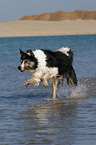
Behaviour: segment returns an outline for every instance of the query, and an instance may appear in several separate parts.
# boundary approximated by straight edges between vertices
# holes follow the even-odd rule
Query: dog
[[[27,50],[26,54],[25,52],[23,52],[20,48],[21,59],[21,63],[18,68],[21,72],[25,72],[26,71],[30,72],[32,74],[33,78],[26,81],[25,85],[27,88],[30,84],[34,84],[35,86],[39,86],[40,82],[42,81],[44,86],[47,87],[48,87],[48,82],[50,81],[52,83],[53,91],[53,95],[52,99],[55,99],[57,95],[57,88],[61,81],[63,82],[64,78],[66,78],[68,86],[70,84],[74,86],[77,86],[77,79],[75,71],[72,65],[73,61],[73,53],[70,48],[66,47],[63,47],[54,52],[50,50],[39,49],[34,51],[30,50],[32,49]]]

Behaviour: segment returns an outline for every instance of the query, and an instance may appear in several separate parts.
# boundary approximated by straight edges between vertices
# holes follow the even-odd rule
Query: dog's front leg
[[[55,79],[52,85],[53,85],[53,95],[52,99],[54,100],[56,98],[57,94],[57,87],[58,81],[59,80]]]
[[[35,84],[37,87],[40,83],[40,79],[34,78],[32,79],[28,79],[26,83],[25,84],[26,88],[27,87],[31,84]]]
[[[47,81],[49,73],[45,75],[44,76],[43,81],[43,85],[46,87],[48,87],[48,79]]]

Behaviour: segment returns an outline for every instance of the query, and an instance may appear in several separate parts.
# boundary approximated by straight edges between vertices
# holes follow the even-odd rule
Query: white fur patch
[[[36,60],[37,58],[38,64],[38,66],[34,72],[32,72],[33,77],[36,78],[43,78],[43,77],[46,72],[46,56],[42,50],[37,50],[32,52],[34,53]]]
[[[71,49],[67,47],[63,47],[57,50],[67,55],[68,56],[70,55],[68,53],[70,50]]]
[[[49,67],[47,67],[46,64],[46,56],[42,50],[35,50],[37,51],[33,51],[33,52],[35,56],[38,61],[38,65],[37,69],[33,72],[32,73],[33,77],[35,78],[39,78],[44,79],[44,78],[47,73],[48,80],[57,75],[58,73],[58,68],[54,67],[55,68]]]
[[[20,64],[21,67],[22,72],[24,69],[24,60],[21,65]]]
[[[32,52],[34,53],[34,54],[37,59],[39,64],[37,65],[40,66],[45,67],[46,65],[46,56],[42,50],[37,50]]]

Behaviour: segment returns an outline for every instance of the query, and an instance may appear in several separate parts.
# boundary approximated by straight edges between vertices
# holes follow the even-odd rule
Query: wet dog
[[[27,71],[31,73],[33,77],[32,79],[27,80],[27,82],[25,84],[26,88],[27,87],[31,84],[38,86],[42,80],[44,86],[47,87],[48,87],[48,82],[50,81],[52,83],[53,91],[53,99],[55,99],[57,94],[57,87],[60,82],[65,78],[67,79],[67,84],[71,83],[74,86],[78,85],[77,84],[77,79],[76,74],[72,65],[73,59],[73,54],[70,48],[64,47],[63,47],[58,50],[54,52],[50,50],[48,50],[40,49],[35,51],[29,50],[28,49],[26,53],[24,52],[20,49],[21,59],[21,63],[19,67],[17,68],[22,72],[23,72]]]

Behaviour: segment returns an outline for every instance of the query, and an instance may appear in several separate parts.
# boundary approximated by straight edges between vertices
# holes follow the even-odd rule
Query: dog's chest
[[[49,74],[50,76],[50,71],[51,73],[53,69],[53,73],[56,72],[57,74],[57,68],[51,68],[44,66],[46,67],[41,67],[41,66],[37,68],[34,72],[30,72],[34,78],[39,78],[43,79],[44,77],[44,75]]]

